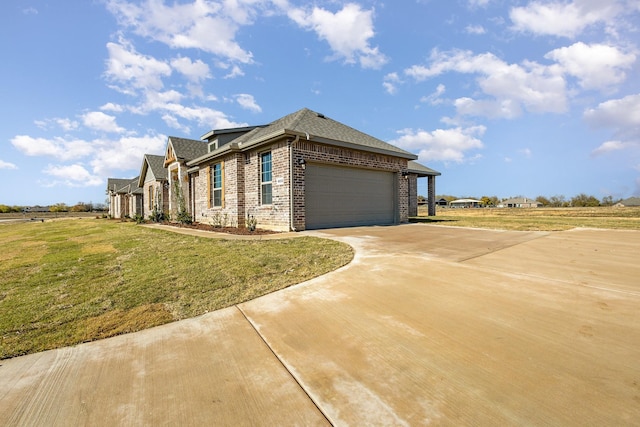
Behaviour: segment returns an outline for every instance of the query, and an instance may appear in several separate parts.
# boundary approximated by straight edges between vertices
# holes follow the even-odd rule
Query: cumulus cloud
[[[26,135],[18,135],[11,139],[12,145],[19,151],[28,156],[47,156],[56,158],[62,160],[70,160],[80,158],[89,155],[93,152],[92,144],[86,141],[79,139],[66,139],[61,137],[45,138],[36,138]]]
[[[524,61],[520,64],[510,64],[500,59],[491,53],[475,54],[470,51],[456,50],[445,52],[434,50],[430,56],[431,66],[415,65],[404,70],[404,73],[419,82],[449,72],[480,75],[477,82],[483,93],[490,97],[480,100],[464,97],[454,101],[459,114],[492,117],[511,118],[518,117],[523,109],[535,113],[555,112],[560,113],[567,110],[567,97],[565,83],[560,66],[544,66],[532,61]]]
[[[640,94],[633,94],[622,98],[609,100],[601,103],[595,108],[586,110],[584,114],[585,119],[592,125],[598,127],[605,127],[617,129],[626,133],[638,135],[640,132]]]
[[[99,186],[104,184],[104,180],[100,177],[92,174],[79,164],[75,164],[71,165],[48,165],[42,172],[56,179],[52,182],[48,182],[47,186],[63,185],[73,187]]]
[[[556,49],[546,54],[545,58],[556,60],[565,72],[576,77],[581,87],[585,89],[606,89],[624,81],[626,77],[624,70],[630,69],[636,60],[636,55],[632,53],[625,53],[615,47],[603,44],[593,44],[589,45],[582,42],[578,42],[570,46]]]
[[[633,149],[636,154],[640,148],[640,94],[635,94],[619,99],[613,99],[601,103],[595,108],[589,109],[585,111],[584,116],[585,120],[592,126],[612,129],[615,139],[607,141],[592,151],[592,155],[597,156],[617,151]]]
[[[242,25],[252,24],[256,14],[256,7],[262,2],[256,1],[235,1],[215,2],[200,0],[189,3],[173,3],[166,6],[163,1],[149,0],[139,3],[135,3],[123,0],[108,0],[107,9],[115,16],[122,27],[131,29],[134,33],[163,43],[172,48],[195,48],[216,55],[229,61],[247,64],[252,62],[252,54],[241,47],[235,40],[236,33]]]
[[[211,77],[209,66],[200,60],[193,61],[187,57],[179,57],[171,60],[171,66],[185,76],[189,80],[196,83],[200,82]]]
[[[440,161],[461,163],[478,157],[478,155],[469,157],[467,153],[474,150],[482,149],[484,145],[479,138],[485,133],[486,129],[484,126],[474,126],[465,128],[459,127],[448,129],[438,129],[431,132],[420,129],[415,130],[411,129],[405,129],[398,131],[400,137],[389,142],[411,152],[418,153],[419,160],[427,162]]]
[[[93,145],[94,149],[88,161],[92,168],[93,173],[97,176],[105,177],[111,175],[116,171],[139,169],[144,154],[152,153],[162,153],[166,145],[167,137],[161,134],[149,134],[142,136],[125,136],[114,140],[108,139],[103,139],[95,140]]]
[[[170,65],[165,62],[152,57],[138,53],[130,42],[121,37],[118,43],[113,42],[107,43],[107,48],[109,57],[107,61],[107,68],[105,72],[106,79],[113,83],[112,88],[124,93],[132,95],[137,93],[141,90],[159,90],[163,88],[164,84],[162,79],[171,75],[172,71]]]
[[[125,129],[117,125],[115,116],[108,115],[100,111],[94,111],[82,115],[83,125],[90,129],[111,133],[123,133]]]
[[[486,33],[486,31],[483,26],[479,25],[467,25],[469,26],[465,27],[465,31],[469,34],[481,35]]]
[[[428,95],[421,98],[420,101],[424,103],[428,103],[431,105],[438,105],[444,102],[441,97],[446,91],[446,87],[442,84],[439,84],[434,92]]]
[[[392,95],[397,93],[397,89],[398,85],[402,83],[400,76],[395,71],[384,76],[383,85],[386,92]]]
[[[549,35],[573,38],[580,34],[587,28],[596,24],[606,24],[612,22],[616,16],[623,12],[626,7],[624,0],[595,1],[589,0],[575,0],[570,2],[562,1],[532,1],[525,6],[512,8],[509,15],[513,23],[513,29],[522,32],[527,32],[540,35]]]
[[[255,112],[261,112],[262,108],[258,105],[253,96],[249,94],[236,94],[235,97],[237,103],[243,108],[250,111]]]
[[[19,168],[14,164],[9,162],[4,161],[0,159],[0,169],[10,169],[14,170]]]
[[[329,59],[342,59],[347,63],[359,63],[361,67],[375,69],[379,68],[387,62],[386,56],[380,52],[378,47],[371,46],[369,40],[374,37],[373,10],[364,10],[357,3],[346,3],[342,9],[334,13],[319,7],[314,7],[310,10],[299,8],[292,8],[288,10],[288,16],[302,28],[314,31],[320,39],[326,41],[334,53]]]

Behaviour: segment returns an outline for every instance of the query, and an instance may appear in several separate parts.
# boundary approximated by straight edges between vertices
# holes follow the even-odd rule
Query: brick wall
[[[290,228],[291,206],[289,202],[291,186],[289,144],[287,139],[243,153],[232,153],[210,162],[201,164],[199,172],[192,175],[193,212],[195,221],[206,223],[217,223],[224,221],[231,226],[244,226],[248,215],[254,216],[258,222],[258,227],[286,231]],[[407,170],[407,160],[395,157],[324,145],[301,140],[293,146],[293,225],[298,230],[304,230],[305,220],[305,183],[304,171],[297,163],[300,158],[310,161],[396,172],[398,217],[399,222],[407,222],[409,213],[409,183],[400,172]],[[223,175],[224,202],[222,207],[209,207],[209,167],[222,160],[224,162]],[[260,154],[268,151],[272,152],[272,203],[268,205],[261,205],[260,184]]]

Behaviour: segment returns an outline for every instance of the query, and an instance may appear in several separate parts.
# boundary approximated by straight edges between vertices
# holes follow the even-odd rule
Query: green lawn
[[[0,224],[0,339],[0,359],[11,357],[131,332],[234,305],[331,271],[350,262],[354,253],[348,245],[330,240],[308,237],[301,237],[276,240],[229,240],[200,238],[141,227],[132,223],[86,218],[54,221]]]

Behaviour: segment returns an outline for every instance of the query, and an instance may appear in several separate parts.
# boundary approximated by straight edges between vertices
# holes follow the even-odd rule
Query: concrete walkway
[[[102,341],[0,361],[0,425],[440,425],[639,425],[640,417],[640,232],[581,229],[557,233],[492,231],[414,224],[394,227],[368,227],[303,233],[347,241],[357,249],[354,263],[332,273],[252,301],[200,317]]]

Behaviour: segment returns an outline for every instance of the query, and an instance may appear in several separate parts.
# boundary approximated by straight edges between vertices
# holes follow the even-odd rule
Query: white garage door
[[[396,215],[395,196],[395,174],[390,172],[317,164],[307,164],[305,175],[305,203],[306,229],[331,228],[364,225],[379,225],[394,224]]]

